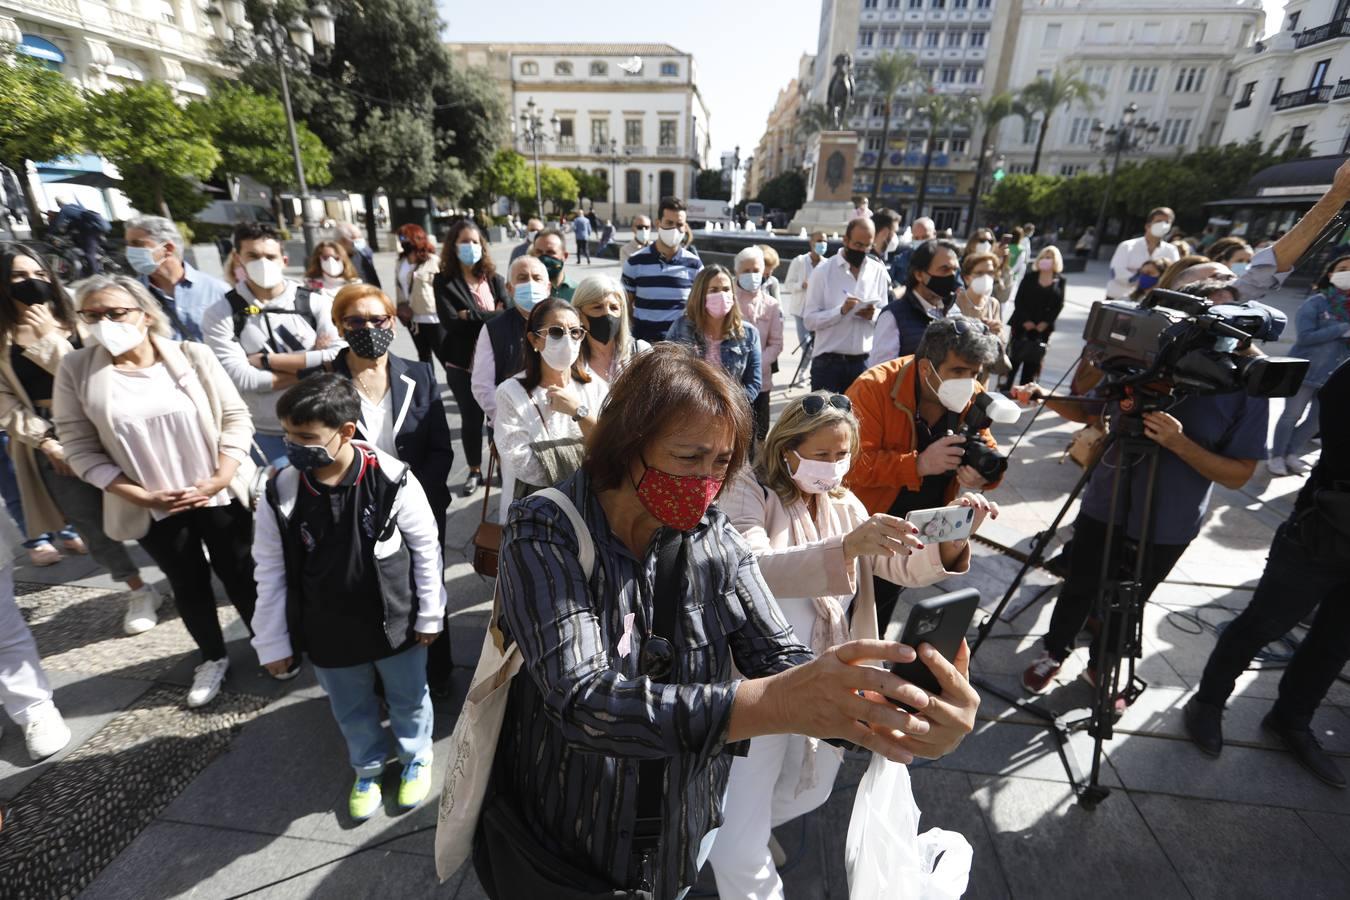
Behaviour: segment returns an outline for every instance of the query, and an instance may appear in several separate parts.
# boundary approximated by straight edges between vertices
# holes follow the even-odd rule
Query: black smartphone
[[[977,589],[968,588],[919,601],[910,611],[899,642],[917,649],[924,643],[930,644],[948,661],[953,660],[979,606],[980,595]],[[935,676],[920,658],[908,663],[893,663],[890,667],[891,672],[932,694],[941,694],[941,687]]]

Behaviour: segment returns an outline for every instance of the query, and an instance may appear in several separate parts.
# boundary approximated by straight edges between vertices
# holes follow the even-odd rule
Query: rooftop
[[[576,55],[689,55],[684,52],[668,44],[616,44],[559,42],[555,43],[464,42],[449,42],[448,46],[455,48],[469,48],[478,47],[521,54]]]

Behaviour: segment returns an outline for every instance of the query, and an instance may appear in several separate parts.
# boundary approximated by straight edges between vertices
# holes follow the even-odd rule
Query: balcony
[[[641,144],[625,144],[623,147],[624,152],[629,155],[636,156],[645,156],[647,153],[647,149],[645,145]]]
[[[1350,78],[1343,78],[1339,80],[1332,98],[1338,100],[1350,97]]]
[[[578,147],[574,141],[565,141],[557,143],[556,152],[557,155],[578,155]]]
[[[1350,36],[1350,17],[1346,17],[1311,29],[1307,29],[1295,36],[1295,49],[1301,49],[1327,41]]]
[[[1275,105],[1276,111],[1282,111],[1329,102],[1333,92],[1333,88],[1330,84],[1318,87],[1280,94],[1276,99]]]
[[[657,148],[657,155],[665,157],[677,157],[682,155],[681,148],[676,145],[659,145]]]
[[[1235,109],[1244,109],[1250,107],[1253,101],[1251,96],[1247,96],[1236,101],[1233,108]]]

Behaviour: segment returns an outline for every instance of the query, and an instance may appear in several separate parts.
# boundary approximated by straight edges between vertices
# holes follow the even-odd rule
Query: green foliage
[[[1078,78],[1076,70],[1062,71],[1056,68],[1049,78],[1041,77],[1023,87],[1019,93],[1019,113],[1025,118],[1040,116],[1040,124],[1032,167],[1032,174],[1036,174],[1039,170],[1043,144],[1047,134],[1051,118],[1060,107],[1081,103],[1089,110],[1093,107],[1096,99],[1104,94],[1104,90]]]
[[[698,198],[705,199],[730,200],[730,191],[728,186],[724,184],[721,169],[703,169],[698,172],[695,182],[695,190]]]
[[[590,200],[594,203],[608,202],[609,196],[609,190],[608,175],[600,173],[593,173],[578,167],[568,167],[565,171],[571,174],[577,185],[579,196]]]
[[[121,171],[124,191],[138,209],[186,218],[204,206],[207,201],[192,180],[208,178],[222,157],[192,116],[177,104],[171,90],[162,82],[150,82],[103,93],[90,94],[86,99],[88,111],[85,127],[89,144]]]
[[[510,149],[499,149],[491,161],[482,171],[479,176],[479,186],[490,202],[498,196],[504,196],[517,203],[522,203],[534,197],[534,180],[525,158],[522,154]]]
[[[545,201],[551,201],[556,209],[566,212],[571,210],[575,207],[579,197],[578,182],[568,170],[542,165],[540,175],[541,194]]]
[[[73,84],[37,60],[22,53],[14,53],[8,62],[0,61],[0,162],[21,173],[25,160],[44,161],[77,152],[81,147],[81,120],[83,113],[83,101]],[[0,53],[10,48],[0,46]]]
[[[770,180],[761,187],[756,200],[764,204],[766,209],[781,209],[791,213],[801,208],[806,201],[806,184],[804,176],[798,171],[787,171]]]
[[[188,113],[212,139],[221,156],[216,175],[233,174],[248,175],[267,185],[296,187],[294,165],[284,108],[276,97],[260,94],[248,86],[232,82],[220,82],[214,86],[208,100],[189,103]],[[314,187],[331,183],[331,154],[321,140],[302,122],[297,122],[297,133],[307,182]]]
[[[342,176],[344,182],[366,193],[397,186],[396,192],[409,195],[425,194],[435,178],[436,154],[435,134],[427,121],[413,112],[397,108],[387,111],[376,106],[369,111],[343,149]]]
[[[887,155],[885,151],[889,144],[891,119],[895,96],[905,87],[917,87],[923,83],[924,75],[916,57],[911,54],[894,51],[881,52],[870,64],[864,82],[864,88],[858,95],[869,94],[870,99],[884,104],[883,125],[880,144],[882,151],[878,153],[872,179],[870,202],[873,209],[877,208],[884,161]]]

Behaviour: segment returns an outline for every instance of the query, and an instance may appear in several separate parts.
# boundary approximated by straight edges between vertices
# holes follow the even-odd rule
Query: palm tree
[[[916,106],[916,113],[927,120],[927,134],[925,142],[924,161],[917,193],[914,217],[917,218],[923,215],[923,206],[925,201],[934,144],[940,131],[962,124],[969,124],[972,110],[971,104],[965,99],[938,93],[927,94]]]
[[[1076,70],[1062,71],[1055,69],[1049,78],[1041,77],[1021,89],[1019,98],[1024,109],[1023,118],[1029,118],[1037,115],[1041,117],[1035,152],[1030,174],[1038,174],[1043,147],[1051,117],[1058,108],[1081,101],[1088,109],[1092,109],[1094,98],[1104,94],[1103,89],[1078,78]]]
[[[1002,121],[1010,116],[1020,114],[1020,105],[1010,92],[1002,92],[982,101],[976,100],[973,111],[975,122],[983,126],[983,132],[977,157],[977,166],[967,218],[967,232],[973,231],[976,226],[976,216],[981,186],[992,144]]]
[[[867,89],[871,102],[884,102],[884,108],[881,141],[874,172],[869,204],[872,209],[877,209],[881,183],[881,176],[889,140],[891,120],[895,97],[904,88],[918,85],[922,77],[922,72],[914,55],[889,50],[870,62],[867,78]]]

